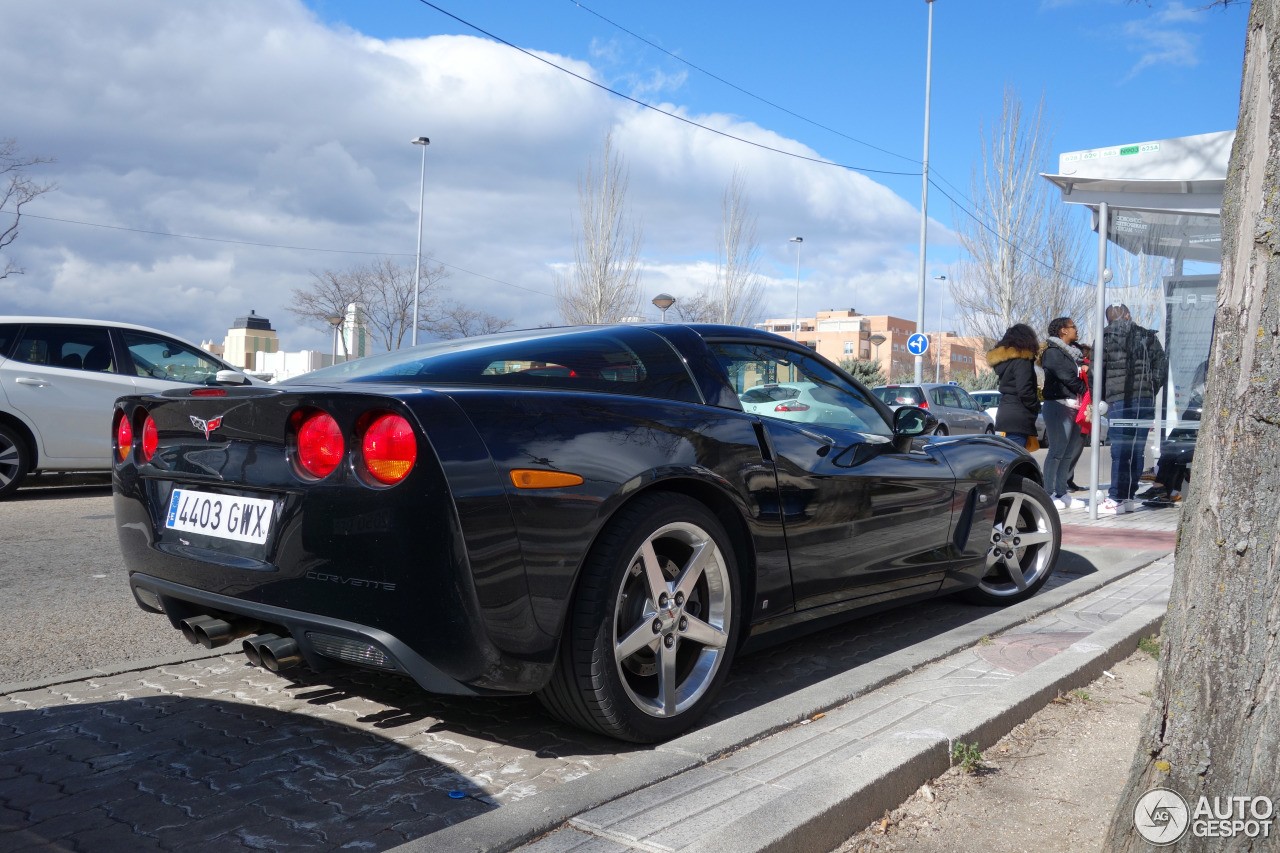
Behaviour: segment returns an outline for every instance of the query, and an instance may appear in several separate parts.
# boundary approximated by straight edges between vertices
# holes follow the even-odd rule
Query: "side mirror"
[[[223,385],[250,385],[251,381],[248,376],[238,371],[232,370],[221,370],[216,373],[215,380],[216,384]]]
[[[895,410],[893,418],[894,445],[901,452],[909,452],[913,439],[932,434],[938,425],[938,419],[928,411],[916,406],[905,405]]]

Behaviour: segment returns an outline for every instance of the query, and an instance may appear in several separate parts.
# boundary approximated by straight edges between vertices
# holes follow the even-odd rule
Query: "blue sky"
[[[198,6],[141,0],[114,9],[86,0],[10,8],[0,40],[0,70],[10,82],[0,137],[15,137],[24,150],[58,159],[41,173],[59,185],[28,212],[92,225],[29,219],[10,254],[28,273],[0,282],[0,312],[108,317],[147,323],[196,340],[221,337],[232,320],[252,308],[271,318],[288,349],[329,348],[326,330],[302,326],[283,309],[314,272],[369,259],[358,252],[412,254],[416,238],[420,152],[408,138],[429,135],[424,248],[452,267],[450,295],[528,326],[556,321],[551,276],[571,259],[578,174],[611,130],[631,169],[633,211],[644,224],[644,291],[691,295],[710,281],[721,192],[735,166],[746,171],[768,278],[768,316],[789,316],[795,299],[793,235],[803,235],[801,311],[838,306],[915,317],[927,4],[921,0],[807,3],[436,0],[442,9],[605,86],[735,135],[813,158],[905,175],[856,172],[763,151],[642,109],[482,36],[420,1],[236,0]],[[931,170],[945,188],[968,194],[982,126],[996,120],[1006,84],[1029,104],[1044,96],[1059,152],[1230,129],[1236,120],[1247,6],[1205,12],[1188,2],[1099,0],[936,0],[934,16]],[[930,275],[957,260],[951,204],[935,191],[930,194]],[[635,38],[601,16],[725,80],[718,82]],[[214,239],[179,239],[141,230]]]

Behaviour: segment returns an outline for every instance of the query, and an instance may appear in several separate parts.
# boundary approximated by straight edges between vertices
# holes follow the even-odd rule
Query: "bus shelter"
[[[1099,234],[1095,311],[1091,339],[1100,344],[1105,323],[1105,306],[1124,301],[1115,294],[1122,285],[1131,294],[1134,282],[1115,280],[1107,260],[1121,251],[1135,258],[1161,258],[1159,281],[1144,283],[1157,288],[1163,303],[1158,330],[1169,361],[1167,383],[1157,402],[1155,420],[1111,423],[1112,428],[1130,426],[1151,431],[1145,455],[1152,464],[1162,451],[1190,453],[1199,424],[1205,372],[1212,338],[1222,251],[1220,207],[1235,130],[1066,153],[1059,156],[1058,172],[1042,175],[1060,189],[1064,203],[1082,205],[1092,212],[1092,229]],[[1097,518],[1099,473],[1098,430],[1092,430],[1091,515]],[[1094,399],[1102,399],[1100,374],[1091,389]],[[1142,270],[1145,266],[1139,262],[1125,268]]]

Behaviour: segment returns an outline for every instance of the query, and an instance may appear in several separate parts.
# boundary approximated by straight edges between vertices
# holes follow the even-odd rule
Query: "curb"
[[[747,816],[722,827],[715,839],[705,839],[688,848],[689,853],[809,853],[816,850],[833,850],[888,811],[898,806],[922,785],[950,768],[950,745],[956,741],[975,740],[984,750],[1050,701],[1063,689],[1090,683],[1106,669],[1135,651],[1139,639],[1160,628],[1167,608],[1145,604],[1009,684],[936,719],[937,727],[904,735],[898,741],[877,745],[845,763],[840,769],[771,802]]]
[[[465,853],[504,853],[553,830],[579,814],[709,762],[739,748],[884,686],[916,669],[975,645],[981,638],[1001,633],[1092,593],[1155,562],[1169,551],[1121,551],[1109,548],[1064,548],[1097,568],[1093,574],[991,614],[731,718],[713,724],[638,754],[602,774],[594,773],[384,851],[388,853],[431,853],[438,850]],[[736,839],[732,845],[713,849],[746,853],[750,851],[809,851],[835,848],[854,832],[846,832],[827,848],[806,840],[798,846],[757,846],[770,839],[783,843],[777,832],[786,827],[799,834],[812,824],[846,826],[845,813],[861,815],[863,801],[898,798],[889,806],[877,805],[855,831],[861,830],[888,807],[895,807],[924,782],[946,770],[950,763],[947,736],[933,739],[925,748],[915,741],[895,746],[894,755],[921,753],[905,766],[915,768],[905,777],[870,782],[871,798],[862,787],[848,796],[861,798],[853,811],[843,796],[828,805],[827,799],[849,789],[850,776],[830,781],[815,799],[822,800],[822,813],[799,823],[815,806],[791,805],[792,812],[763,808],[772,825],[746,827],[756,816],[738,822],[724,837]],[[974,720],[973,714],[947,714],[941,721],[957,731],[950,739],[975,737],[987,746],[1054,697],[1052,692],[1035,707],[1034,698],[1020,699],[1001,714],[1024,713],[999,734],[986,740],[1002,723],[984,720],[990,731],[964,728]],[[1035,684],[1070,661],[1082,661],[1075,646],[1040,665]],[[873,766],[898,767],[903,759],[872,750],[864,754]],[[1145,614],[1131,644],[1163,619],[1164,609],[1156,615]],[[1111,658],[1098,655],[1096,674],[1126,654]],[[1106,566],[1098,566],[1084,551],[1106,556]],[[899,797],[895,791],[919,776]],[[1057,687],[1057,675],[1052,684],[1037,689],[1041,692]],[[1094,635],[1109,637],[1114,625]],[[987,703],[1006,691],[983,697]],[[1128,626],[1132,613],[1118,622]],[[798,792],[779,801],[791,803]],[[1100,650],[1114,652],[1114,644]]]

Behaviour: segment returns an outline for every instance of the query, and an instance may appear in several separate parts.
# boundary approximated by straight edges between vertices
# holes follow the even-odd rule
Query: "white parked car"
[[[262,384],[195,345],[151,328],[126,323],[45,317],[0,316],[0,499],[12,493],[30,472],[110,470],[112,446],[111,426],[115,400],[120,396],[158,391],[195,384],[218,385]]]

